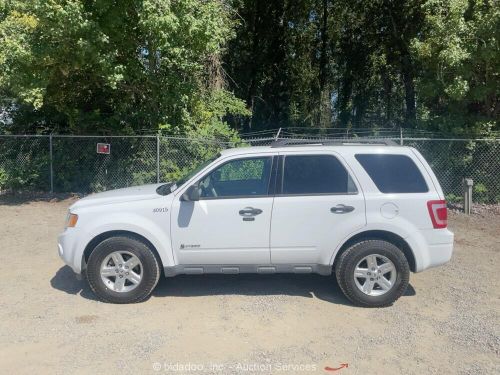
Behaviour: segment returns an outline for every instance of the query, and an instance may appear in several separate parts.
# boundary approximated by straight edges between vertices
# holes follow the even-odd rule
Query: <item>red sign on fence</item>
[[[104,143],[97,143],[97,153],[100,154],[110,154],[110,144]]]

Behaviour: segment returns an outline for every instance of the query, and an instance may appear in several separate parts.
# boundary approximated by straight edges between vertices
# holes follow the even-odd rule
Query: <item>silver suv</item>
[[[312,144],[280,141],[270,146],[228,149],[195,169],[177,182],[126,188],[92,195],[78,201],[70,207],[66,227],[58,240],[60,257],[78,274],[85,274],[91,288],[101,300],[116,303],[138,302],[150,295],[162,273],[167,277],[184,274],[228,273],[315,273],[328,276],[334,272],[344,295],[359,306],[387,306],[403,295],[409,281],[410,271],[417,272],[449,262],[452,253],[453,235],[447,228],[447,209],[442,190],[431,168],[417,150],[381,142],[335,143]]]

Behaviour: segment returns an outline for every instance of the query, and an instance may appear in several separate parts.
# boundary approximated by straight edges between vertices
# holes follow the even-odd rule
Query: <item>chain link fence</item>
[[[474,184],[472,197],[475,203],[500,203],[500,140],[451,140],[429,139],[404,139],[403,144],[417,149],[427,160],[436,175],[449,202],[462,202],[463,190],[462,182],[463,178],[473,178]]]
[[[187,173],[198,164],[213,157],[224,148],[248,145],[269,145],[273,140],[297,137],[289,134],[279,134],[275,136],[247,137],[237,144],[215,140],[159,136],[114,136],[110,137],[88,136],[30,136],[0,135],[0,191],[73,192],[88,193],[136,185],[176,180]],[[448,139],[395,137],[391,135],[396,143],[417,148],[431,165],[438,178],[449,201],[456,202],[461,201],[462,191],[462,179],[466,177],[474,180],[473,200],[477,203],[500,203],[500,139]],[[97,154],[97,142],[111,145],[109,154]],[[307,139],[326,140],[324,136],[315,135]],[[354,139],[343,135],[342,140]],[[328,137],[328,139],[337,139],[340,137]]]

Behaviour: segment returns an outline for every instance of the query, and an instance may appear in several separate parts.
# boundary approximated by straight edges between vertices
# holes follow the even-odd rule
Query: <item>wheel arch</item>
[[[83,253],[82,262],[82,270],[85,270],[90,255],[97,245],[103,241],[109,238],[113,237],[124,236],[131,237],[137,240],[146,244],[151,250],[155,256],[160,266],[160,272],[163,273],[163,263],[158,251],[154,245],[145,237],[137,233],[131,231],[123,230],[111,230],[99,234],[92,239],[86,246]]]
[[[407,260],[411,271],[416,273],[416,259],[413,250],[404,238],[392,232],[384,230],[367,230],[354,235],[345,241],[334,256],[332,267],[335,267],[335,263],[343,252],[356,243],[367,240],[374,240],[372,239],[383,240],[389,242],[401,249]]]

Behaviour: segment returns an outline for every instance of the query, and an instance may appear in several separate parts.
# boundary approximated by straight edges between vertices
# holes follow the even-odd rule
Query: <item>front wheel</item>
[[[146,244],[132,237],[124,236],[110,237],[97,245],[90,255],[86,271],[87,280],[91,289],[101,301],[113,303],[138,303],[148,297],[156,285],[160,275],[159,265],[154,253]]]
[[[336,263],[335,272],[338,283],[347,298],[357,305],[365,307],[382,307],[390,305],[404,293],[408,285],[410,271],[406,257],[400,249],[391,243],[381,240],[367,240],[355,244],[342,253]]]

